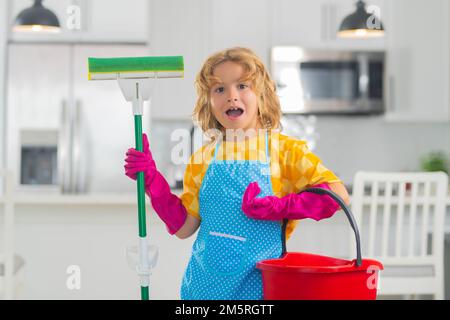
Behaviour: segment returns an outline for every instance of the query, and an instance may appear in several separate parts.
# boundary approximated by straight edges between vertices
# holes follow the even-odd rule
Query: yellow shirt
[[[269,135],[270,170],[273,191],[275,196],[282,197],[291,193],[296,193],[315,184],[341,182],[339,178],[322,164],[320,158],[309,150],[305,141],[296,139],[282,134],[277,131],[271,131]],[[184,186],[181,200],[188,213],[196,218],[201,219],[199,212],[199,191],[205,174],[214,154],[215,144],[209,143],[198,149],[191,157],[184,176]],[[216,160],[260,160],[265,161],[265,134],[260,134],[252,138],[236,142],[224,142],[220,145],[216,156]],[[289,220],[286,230],[286,236],[288,239],[294,230],[298,220]]]

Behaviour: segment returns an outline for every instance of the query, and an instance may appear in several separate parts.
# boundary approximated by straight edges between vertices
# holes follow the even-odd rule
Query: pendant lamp
[[[60,31],[60,25],[59,21],[57,17],[53,12],[46,8],[42,4],[42,0],[35,0],[32,6],[21,11],[16,18],[13,29],[13,31],[18,32],[34,32],[55,33]]]
[[[337,36],[343,38],[367,38],[380,37],[384,36],[384,28],[381,22],[377,16],[366,11],[366,5],[364,1],[359,0],[356,4],[357,8],[355,12],[345,17],[341,24]]]

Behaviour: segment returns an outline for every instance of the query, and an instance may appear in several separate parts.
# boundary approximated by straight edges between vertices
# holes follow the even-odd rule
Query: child
[[[308,187],[315,186],[333,190],[348,203],[348,195],[341,181],[329,170],[322,165],[319,158],[309,151],[305,142],[279,133],[281,111],[274,84],[260,59],[250,50],[243,48],[233,48],[216,53],[206,60],[196,79],[198,97],[194,111],[194,117],[212,140],[192,155],[184,176],[184,190],[180,197],[172,194],[166,181],[157,169],[152,157],[146,135],[143,139],[144,149],[142,153],[130,148],[126,154],[126,175],[134,179],[138,171],[144,171],[146,193],[150,198],[154,209],[165,223],[170,234],[175,234],[182,239],[189,237],[199,229],[183,279],[181,289],[181,299],[262,299],[262,277],[256,266],[257,261],[280,257],[283,252],[283,220],[289,220],[285,237],[289,238],[298,219],[310,218],[320,220],[331,216],[340,208],[330,197],[306,192],[297,194]]]

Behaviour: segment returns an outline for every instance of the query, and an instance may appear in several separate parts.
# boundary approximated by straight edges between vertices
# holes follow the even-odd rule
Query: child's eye
[[[219,87],[215,89],[214,92],[219,93],[223,93],[224,89],[223,87]]]
[[[239,84],[239,89],[244,89],[248,87],[248,85],[244,84]]]

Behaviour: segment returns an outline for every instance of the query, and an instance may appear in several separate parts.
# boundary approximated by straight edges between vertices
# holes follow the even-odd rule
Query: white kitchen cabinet
[[[423,1],[419,0],[398,0],[389,2],[390,17],[391,15],[388,43],[388,85],[389,93],[387,102],[388,106],[387,119],[392,121],[435,122],[448,121],[449,113],[449,99],[448,94],[449,78],[449,26],[448,17],[450,13],[448,0]]]
[[[11,32],[10,38],[15,41],[85,42],[110,42],[133,43],[146,43],[148,39],[149,1],[145,0],[48,0],[43,2],[43,5],[54,12],[58,17],[62,28],[62,32],[55,34],[24,34]],[[11,27],[15,18],[20,11],[30,6],[33,2],[29,0],[9,0],[10,23]]]
[[[276,2],[269,0],[246,0],[248,1],[232,0],[227,1],[219,0],[212,0],[212,13],[210,34],[211,40],[211,50],[217,51],[236,46],[247,47],[251,49],[267,64],[270,60],[269,38],[270,30],[270,10],[271,2]]]
[[[184,78],[166,79],[159,80],[154,90],[151,108],[152,118],[156,120],[162,119],[171,120],[179,119],[184,120],[190,119],[194,107],[196,96],[194,85],[195,78],[207,56],[211,53],[209,36],[211,25],[210,0],[192,0],[188,1],[176,0],[154,0],[151,5],[150,30],[150,47],[152,55],[180,55],[184,57]]]
[[[385,38],[371,39],[339,39],[336,34],[344,17],[356,10],[356,0],[318,0],[314,1],[306,0],[279,0],[270,2],[271,23],[272,27],[271,40],[272,46],[277,45],[297,46],[311,48],[365,49],[383,49],[385,46]],[[367,7],[372,6],[379,8],[380,15],[382,22],[387,13],[385,0],[372,0],[367,2]]]
[[[327,36],[329,32],[326,28],[325,6],[327,2],[323,0],[314,1],[300,0],[280,0],[272,3],[271,2],[272,32],[271,38],[273,45],[293,45],[307,47],[316,46],[320,46]]]
[[[70,60],[69,47],[65,45],[39,45],[39,48],[32,44],[14,44],[9,46],[8,99],[8,106],[13,106],[8,111],[8,125],[23,129],[27,128],[44,129],[58,129],[60,120],[60,110],[63,105],[68,103],[69,89]]]

